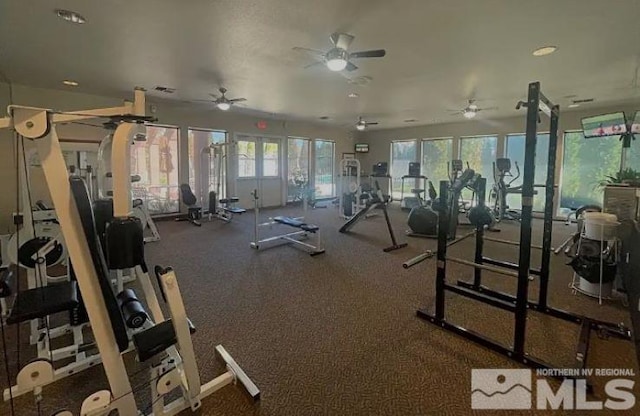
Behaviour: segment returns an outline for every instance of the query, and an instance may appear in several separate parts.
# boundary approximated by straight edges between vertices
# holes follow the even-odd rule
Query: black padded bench
[[[168,319],[143,331],[134,334],[132,338],[139,360],[143,362],[153,357],[157,354],[176,344],[177,340],[174,327],[171,319]],[[189,318],[187,321],[189,328],[191,334],[195,333],[196,330]]]
[[[77,282],[73,281],[58,283],[19,292],[17,294],[14,306],[7,320],[8,324],[20,323],[34,319],[38,319],[61,312],[67,312],[79,306],[77,286]]]
[[[304,231],[316,233],[319,229],[319,226],[305,223],[302,221],[294,219],[295,218],[280,216],[272,218],[275,222],[293,227],[302,229]]]

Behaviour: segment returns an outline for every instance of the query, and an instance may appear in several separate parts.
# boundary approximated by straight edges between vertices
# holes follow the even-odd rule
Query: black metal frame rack
[[[554,368],[549,364],[527,353],[525,349],[527,314],[531,310],[581,325],[576,355],[576,368],[585,368],[591,330],[597,330],[622,339],[631,339],[631,331],[622,325],[596,320],[548,306],[548,287],[550,270],[551,243],[553,219],[554,175],[558,136],[559,106],[552,104],[541,92],[539,82],[529,83],[527,103],[522,103],[527,109],[525,154],[522,193],[522,208],[518,264],[489,258],[483,255],[484,240],[484,226],[476,227],[475,262],[447,256],[447,225],[451,214],[443,203],[439,216],[435,310],[433,314],[425,310],[417,310],[417,316],[429,322],[477,343],[531,368]],[[506,346],[479,333],[447,321],[445,317],[445,293],[447,291],[514,313],[514,324],[513,346]],[[535,158],[539,112],[544,112],[550,119],[550,133],[542,250],[541,269],[531,269],[532,216],[535,169]],[[490,289],[482,284],[482,270],[490,271],[517,278],[516,296]],[[474,282],[458,281],[456,286],[446,282],[446,261],[467,265],[474,268]],[[537,302],[529,300],[529,275],[539,276],[540,282]],[[479,187],[479,200],[484,202],[486,191],[486,179],[481,177]],[[440,185],[440,197],[447,199],[448,183],[443,181]]]

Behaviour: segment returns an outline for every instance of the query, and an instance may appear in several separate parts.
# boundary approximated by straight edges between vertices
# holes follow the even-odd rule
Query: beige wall
[[[148,105],[156,104],[158,123],[180,126],[180,181],[187,181],[188,174],[187,127],[194,127],[227,130],[231,135],[236,132],[262,134],[274,136],[293,136],[328,139],[336,142],[336,157],[339,158],[342,152],[353,152],[353,142],[350,132],[344,129],[334,128],[325,125],[250,116],[236,112],[224,113],[201,106],[194,106],[187,103],[174,104],[148,98]],[[118,98],[100,96],[57,90],[36,88],[14,84],[12,97],[15,104],[69,111],[122,105],[122,99],[132,99],[132,94]],[[0,233],[10,232],[10,213],[16,210],[16,178],[15,155],[15,141],[10,130],[0,130],[0,176],[2,183],[0,198]],[[59,125],[57,131],[60,139],[100,141],[107,133],[102,129],[75,124]],[[48,195],[42,174],[38,169],[31,169],[33,199],[48,199]],[[0,83],[0,107],[3,113],[9,103],[9,89],[7,84]],[[255,125],[257,121],[264,119],[268,122],[267,130],[259,130]],[[99,124],[101,120],[91,120],[90,123]]]

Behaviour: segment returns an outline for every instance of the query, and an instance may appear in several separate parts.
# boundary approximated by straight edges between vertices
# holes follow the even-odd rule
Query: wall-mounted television
[[[640,134],[640,111],[636,111],[634,118],[631,125],[631,133],[636,134]]]
[[[359,143],[355,144],[355,152],[358,153],[368,153],[369,151],[369,144],[365,143]]]
[[[585,138],[604,137],[625,134],[627,131],[626,120],[623,112],[612,113],[583,118],[582,120],[581,120]]]

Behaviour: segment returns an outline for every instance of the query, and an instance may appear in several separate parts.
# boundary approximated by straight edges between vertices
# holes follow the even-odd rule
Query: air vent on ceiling
[[[327,120],[330,118],[327,116],[322,116],[318,118],[321,120]]]
[[[161,86],[156,86],[154,89],[154,90],[168,94],[173,94],[176,90],[177,89],[169,87]]]
[[[589,98],[587,99],[576,99],[571,101],[575,104],[579,104],[588,103],[594,102],[594,98]]]

